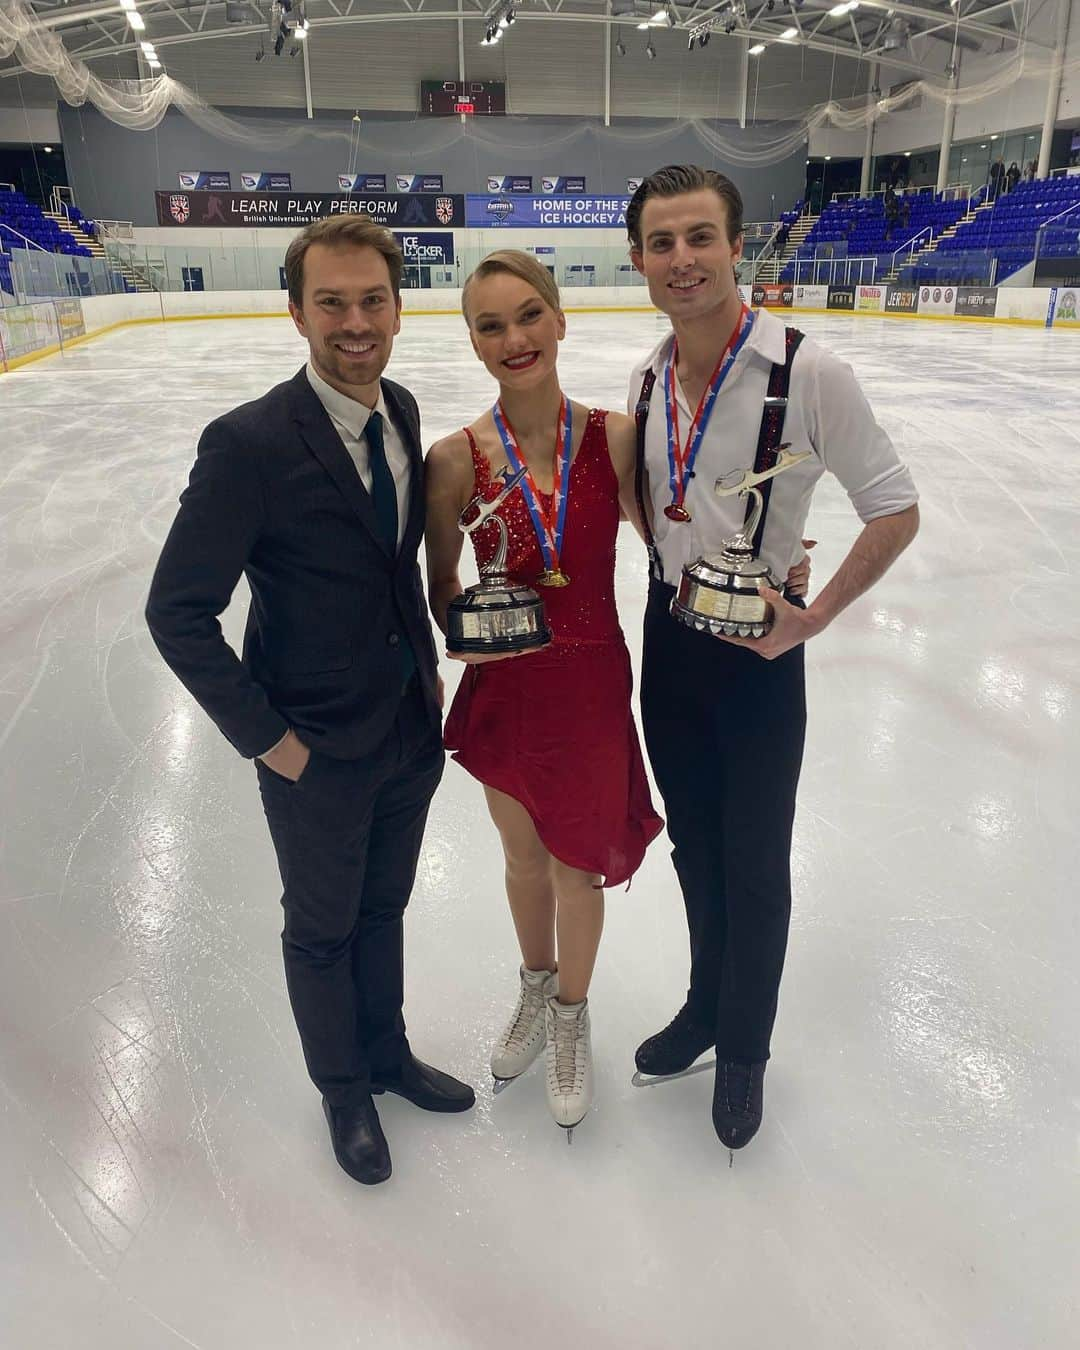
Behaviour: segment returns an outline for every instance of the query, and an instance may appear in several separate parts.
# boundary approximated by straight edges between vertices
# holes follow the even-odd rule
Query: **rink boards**
[[[1060,329],[1080,329],[1080,287],[1045,288],[950,286],[903,287],[894,285],[818,286],[771,284],[739,287],[747,303],[788,312],[1007,324]],[[0,308],[0,370],[7,371],[123,325],[215,318],[287,317],[282,291],[213,291],[134,294],[51,301]],[[582,287],[561,290],[567,312],[643,312],[653,308],[644,289]],[[460,289],[403,291],[403,307],[414,316],[460,312]]]

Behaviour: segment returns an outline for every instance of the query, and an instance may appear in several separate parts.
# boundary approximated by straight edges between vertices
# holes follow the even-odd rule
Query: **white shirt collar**
[[[771,364],[784,362],[786,355],[786,326],[783,320],[762,307],[754,311],[754,320],[750,336],[746,340],[744,350],[758,353]],[[651,367],[658,376],[662,373],[671,353],[671,348],[674,338],[673,332],[668,332],[651,353],[643,369]]]
[[[372,412],[380,413],[385,423],[390,422],[381,385],[377,402],[374,409],[370,409],[365,405],[341,393],[320,376],[309,359],[305,368],[309,383],[330,417],[355,439],[361,439]]]

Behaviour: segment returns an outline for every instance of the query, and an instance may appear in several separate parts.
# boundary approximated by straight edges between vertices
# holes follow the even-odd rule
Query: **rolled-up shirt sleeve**
[[[842,483],[862,523],[901,512],[918,503],[918,493],[910,473],[885,430],[878,423],[849,365],[822,349],[819,356],[812,401],[811,443],[827,469]]]

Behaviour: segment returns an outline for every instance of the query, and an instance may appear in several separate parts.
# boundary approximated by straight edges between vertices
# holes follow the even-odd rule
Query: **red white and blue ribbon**
[[[549,508],[545,509],[531,471],[527,468],[513,429],[502,408],[501,401],[493,406],[492,415],[510,466],[515,473],[525,470],[521,486],[528,507],[547,573],[560,574],[560,559],[565,530],[569,491],[569,480],[572,452],[572,409],[564,395],[561,400],[556,433],[553,491]]]
[[[684,505],[687,490],[698,454],[718,395],[752,329],[753,314],[744,304],[737,323],[702,394],[685,445],[680,444],[675,382],[678,359],[678,344],[675,340],[664,374],[664,384],[670,490],[673,501],[664,511],[670,520],[683,521],[691,519]]]

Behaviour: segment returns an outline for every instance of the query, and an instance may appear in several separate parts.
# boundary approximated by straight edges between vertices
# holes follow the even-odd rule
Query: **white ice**
[[[378,1101],[396,1164],[390,1184],[360,1189],[333,1162],[318,1098],[305,1076],[280,970],[278,880],[250,765],[236,756],[158,658],[140,617],[150,574],[205,421],[293,373],[304,353],[287,320],[198,322],[121,330],[0,379],[2,821],[0,825],[0,1343],[12,1350],[361,1347],[466,1350],[597,1347],[866,1350],[1061,1350],[1076,1343],[1080,1197],[1077,904],[1080,720],[1080,338],[1066,333],[839,317],[799,323],[851,361],[922,490],[922,532],[907,556],[808,650],[810,725],[794,848],[795,912],[761,1134],[731,1167],[710,1126],[711,1075],[644,1091],[630,1086],[634,1045],[673,1015],[686,985],[686,927],[664,840],[655,844],[629,893],[613,892],[592,998],[598,1101],[570,1147],[547,1115],[538,1069],[493,1100],[485,1062],[514,995],[518,957],[502,890],[500,852],[476,784],[451,764],[434,806],[407,928],[407,1018],[415,1051],[478,1086],[474,1114],[432,1118],[391,1097]],[[457,318],[406,317],[390,371],[418,394],[429,441],[476,414],[492,394]],[[563,380],[576,397],[621,408],[630,363],[660,332],[653,316],[571,315]],[[811,514],[816,581],[829,577],[858,529],[842,490],[826,479]],[[637,661],[645,573],[642,549],[624,533],[618,569],[621,614]],[[242,620],[240,596],[226,619],[235,640]]]

